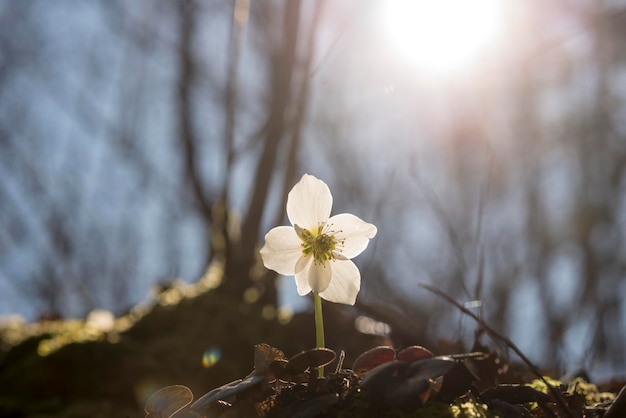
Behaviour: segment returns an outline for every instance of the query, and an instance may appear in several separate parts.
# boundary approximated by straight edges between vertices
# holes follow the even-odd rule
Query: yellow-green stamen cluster
[[[314,259],[314,262],[323,264],[327,261],[335,259],[335,252],[338,244],[343,244],[343,240],[338,240],[335,235],[335,231],[329,231],[330,225],[327,226],[325,223],[320,223],[317,228],[312,231],[295,226],[297,232],[302,241],[302,251],[305,256],[312,255]]]

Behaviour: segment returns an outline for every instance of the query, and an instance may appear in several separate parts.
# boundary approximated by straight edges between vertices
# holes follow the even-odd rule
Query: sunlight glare
[[[418,68],[436,73],[447,72],[460,69],[471,61],[479,58],[481,53],[485,51],[490,44],[494,44],[503,21],[501,0],[386,0],[381,0],[382,28],[390,43],[397,52]]]

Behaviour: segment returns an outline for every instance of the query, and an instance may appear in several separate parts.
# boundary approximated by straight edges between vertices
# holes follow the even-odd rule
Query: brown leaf
[[[193,395],[190,389],[181,385],[174,385],[165,387],[157,391],[150,397],[145,406],[146,418],[169,418],[186,406],[190,404],[193,399]]]
[[[351,369],[358,375],[362,374],[367,371],[368,371],[381,364],[393,361],[395,358],[395,351],[392,347],[386,346],[378,346],[367,351],[360,355],[354,362]]]
[[[267,344],[263,343],[255,345],[254,358],[254,370],[251,374],[258,376],[266,376],[269,380],[273,374],[271,366],[273,362],[284,360],[288,360],[282,351]]]
[[[295,374],[302,373],[308,369],[314,369],[325,366],[333,362],[336,357],[335,351],[327,348],[316,348],[301,352],[289,359],[287,366],[287,370]]]
[[[413,345],[403,349],[397,353],[397,359],[409,363],[419,360],[433,357],[434,355],[431,351],[421,346],[417,345]]]

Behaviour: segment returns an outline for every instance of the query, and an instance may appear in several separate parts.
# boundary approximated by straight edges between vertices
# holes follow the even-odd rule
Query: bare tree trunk
[[[229,246],[237,245],[239,237],[235,237],[230,234],[228,228],[229,223],[230,193],[234,164],[237,155],[235,147],[235,133],[237,110],[238,76],[244,29],[249,15],[249,0],[236,0],[233,4],[233,8],[229,46],[229,57],[227,67],[228,77],[224,94],[224,135],[225,165],[224,180],[219,198],[214,206],[212,236],[211,243],[214,255],[224,258]]]
[[[312,21],[307,40],[301,80],[298,93],[296,111],[294,121],[291,132],[289,148],[283,180],[283,184],[281,204],[278,208],[274,223],[276,225],[281,224],[285,216],[285,209],[288,193],[294,184],[297,162],[297,153],[300,148],[302,133],[302,127],[307,113],[309,101],[309,93],[311,84],[310,80],[311,76],[313,59],[315,56],[315,42],[320,19],[325,0],[318,0],[315,5]]]
[[[193,38],[196,31],[196,4],[194,0],[186,0],[178,2],[180,18],[180,45],[178,49],[179,53],[178,95],[179,123],[179,133],[184,159],[185,177],[197,209],[204,220],[207,229],[205,235],[208,239],[213,220],[212,209],[212,204],[205,188],[199,167],[196,160],[197,146],[199,140],[193,126],[193,114],[192,93],[194,86],[196,65],[194,61]],[[210,245],[206,260],[207,265],[212,256],[213,249]]]
[[[224,286],[227,291],[236,297],[241,296],[245,290],[254,284],[250,279],[251,270],[256,261],[256,251],[258,243],[261,223],[270,187],[271,180],[279,161],[276,157],[285,134],[286,126],[285,116],[291,99],[291,87],[295,64],[297,42],[299,31],[301,1],[297,0],[286,2],[283,18],[283,43],[279,51],[272,57],[271,92],[271,97],[269,105],[268,127],[261,154],[254,176],[255,181],[247,212],[242,227],[241,243],[229,246],[226,264],[226,274],[227,280]],[[269,304],[277,304],[277,293],[272,281],[257,281],[256,286],[262,297],[262,302]]]

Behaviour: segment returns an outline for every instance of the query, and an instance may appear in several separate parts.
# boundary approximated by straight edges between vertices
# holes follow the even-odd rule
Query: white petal
[[[312,263],[313,257],[302,257],[298,260],[295,277],[297,289],[298,294],[303,296],[311,292],[311,288],[308,281],[309,270]],[[300,269],[298,272],[298,267]]]
[[[332,276],[328,288],[319,294],[321,297],[329,301],[351,305],[355,304],[357,295],[360,289],[361,278],[359,270],[353,262],[349,260],[336,260],[332,263]]]
[[[377,232],[377,228],[372,224],[368,223],[353,215],[345,213],[333,216],[328,220],[328,224],[331,224],[330,231],[342,231],[335,234],[337,239],[341,240],[345,240],[340,252],[343,256],[349,259],[355,257],[365,250],[371,238],[375,236]]]
[[[266,268],[271,269],[283,275],[294,275],[297,262],[302,255],[301,241],[292,227],[284,226],[280,226],[274,228],[267,233],[265,237],[265,244],[260,251],[261,257]]]
[[[312,255],[305,256],[301,254],[301,256],[297,262],[295,268],[295,274],[297,274],[301,273],[304,269],[309,267],[309,264],[313,258]]]
[[[313,292],[320,293],[324,291],[328,288],[331,281],[332,273],[331,264],[334,264],[329,262],[323,263],[315,263],[315,262],[311,264],[308,274],[308,282]]]
[[[288,217],[292,225],[298,225],[302,228],[311,230],[317,227],[320,222],[324,222],[329,218],[332,206],[332,196],[329,187],[322,181],[311,175],[305,174],[289,193],[287,203],[287,211]]]

